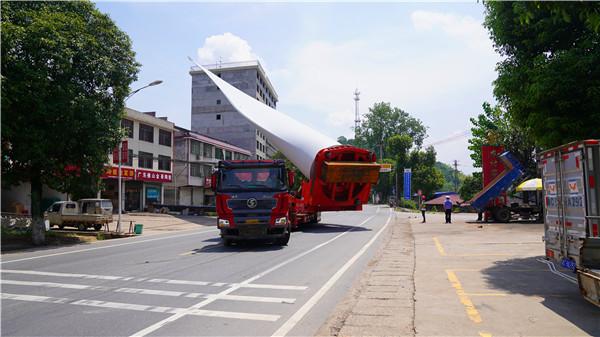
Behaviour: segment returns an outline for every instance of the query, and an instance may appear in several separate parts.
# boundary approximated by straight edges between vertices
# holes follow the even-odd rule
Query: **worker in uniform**
[[[453,206],[452,201],[451,201],[449,196],[446,196],[444,204],[445,216],[446,224],[451,223],[451,219],[452,207]]]

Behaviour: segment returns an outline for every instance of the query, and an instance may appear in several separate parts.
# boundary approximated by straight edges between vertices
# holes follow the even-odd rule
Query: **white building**
[[[249,151],[225,142],[178,127],[176,127],[175,136],[173,175],[173,181],[165,186],[164,198],[165,204],[190,206],[205,205],[214,205],[214,193],[210,188],[210,180],[212,172],[220,160],[242,160],[249,159],[253,153]]]
[[[173,168],[172,162],[173,154],[173,134],[176,128],[172,122],[167,121],[166,117],[156,118],[154,112],[140,112],[126,107],[126,115],[123,119],[121,124],[128,132],[127,136],[128,150],[128,161],[122,163],[122,179],[123,209],[129,211],[138,211],[146,209],[149,204],[158,203],[164,203],[165,183],[172,182]],[[103,175],[104,189],[101,193],[101,197],[111,199],[117,210],[118,188],[117,178],[118,174],[118,159],[116,163],[111,153],[107,172]]]

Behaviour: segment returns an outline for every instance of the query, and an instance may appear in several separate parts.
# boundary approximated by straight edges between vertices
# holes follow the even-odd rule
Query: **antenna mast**
[[[354,122],[355,122],[354,128],[355,134],[355,141],[357,137],[357,132],[360,122],[359,104],[360,96],[359,98],[360,92],[357,90],[359,89],[355,89],[354,95],[355,105],[355,118]]]

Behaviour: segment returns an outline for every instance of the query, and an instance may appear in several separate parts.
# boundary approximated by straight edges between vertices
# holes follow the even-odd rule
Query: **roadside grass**
[[[0,229],[2,251],[16,250],[33,247],[31,236],[31,228],[9,228],[1,226]],[[46,245],[50,245],[54,246],[59,245],[66,245],[92,242],[98,240],[98,235],[83,235],[75,233],[59,232],[50,230],[46,232]]]

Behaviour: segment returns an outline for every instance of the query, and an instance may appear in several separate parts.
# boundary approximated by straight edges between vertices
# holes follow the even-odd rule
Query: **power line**
[[[357,133],[360,121],[359,104],[360,96],[359,98],[360,92],[357,90],[359,89],[355,89],[354,95],[355,107],[355,124],[354,128],[355,134],[354,138],[356,141],[357,137]]]

